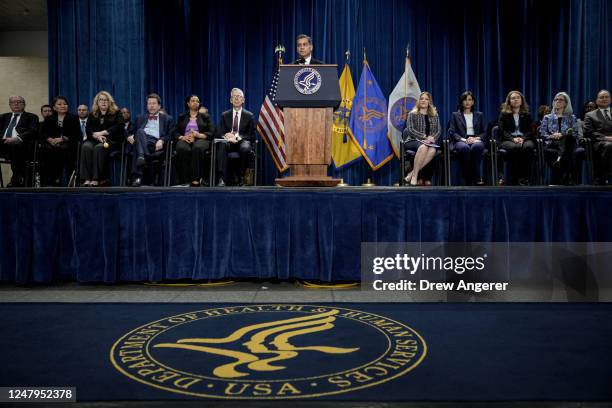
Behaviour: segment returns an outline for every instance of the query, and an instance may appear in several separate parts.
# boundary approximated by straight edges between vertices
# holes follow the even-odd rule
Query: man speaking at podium
[[[305,65],[316,64],[323,64],[323,61],[318,60],[312,57],[312,52],[313,48],[312,39],[308,36],[304,34],[299,34],[296,39],[296,46],[299,57],[294,63],[295,64]]]

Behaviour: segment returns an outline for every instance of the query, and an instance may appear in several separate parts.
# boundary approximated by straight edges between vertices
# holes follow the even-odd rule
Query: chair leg
[[[444,152],[443,152],[445,176],[446,186],[451,186],[452,184],[450,166],[450,143],[448,140],[444,140]]]
[[[593,154],[591,141],[589,139],[585,139],[586,141],[586,151],[587,155],[588,167],[590,182],[592,185],[594,182],[594,169]]]
[[[123,145],[122,145],[120,161],[120,169],[119,182],[119,186],[122,187],[124,186],[124,162],[126,161],[125,158]]]
[[[209,184],[210,188],[215,186],[214,184],[216,180],[216,168],[215,164],[216,156],[216,139],[213,139],[213,143],[211,145],[211,157],[210,161],[209,180]]]
[[[259,156],[258,151],[259,144],[257,140],[255,142],[254,155],[255,153],[254,160],[254,173],[253,186],[257,186],[258,168],[258,160]]]
[[[400,167],[399,176],[400,174],[399,185],[401,186],[405,186],[404,171],[405,173],[405,150],[403,141],[401,142],[400,143]]]
[[[492,141],[491,144],[491,169],[492,185],[494,186],[498,185],[498,154],[497,147],[496,143]]]

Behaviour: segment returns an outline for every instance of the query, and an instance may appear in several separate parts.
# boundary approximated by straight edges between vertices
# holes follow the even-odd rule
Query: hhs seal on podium
[[[297,90],[301,93],[307,95],[313,94],[317,92],[320,88],[322,83],[322,78],[320,73],[315,68],[307,67],[297,71],[294,77],[294,85]]]

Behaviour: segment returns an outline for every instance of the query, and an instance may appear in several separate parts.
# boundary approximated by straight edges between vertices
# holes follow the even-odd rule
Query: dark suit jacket
[[[160,121],[159,126],[159,133],[160,139],[166,142],[170,141],[173,136],[175,129],[175,124],[173,119],[171,115],[164,114],[160,112],[158,120]],[[148,121],[149,113],[139,115],[137,119],[135,131],[142,129],[144,129]]]
[[[311,57],[310,64],[313,65],[320,64],[324,64],[324,62],[313,57]],[[293,62],[293,64],[304,64],[305,60],[300,57]]]
[[[208,140],[212,140],[215,131],[214,126],[210,117],[207,113],[199,113],[196,120],[198,127],[199,133],[206,134]],[[177,140],[181,136],[185,136],[185,128],[189,122],[190,116],[189,112],[185,112],[178,117],[176,128],[175,126],[174,139]]]
[[[109,132],[109,136],[107,138],[110,144],[117,145],[125,142],[124,123],[123,117],[119,111],[118,111],[113,114],[107,113],[106,115],[98,117],[94,116],[93,112],[89,114],[86,127],[87,138],[89,141],[98,142],[92,137],[92,133],[105,130]]]
[[[451,141],[458,142],[463,138],[468,138],[466,121],[462,112],[453,112],[448,125],[448,136]],[[473,113],[473,117],[474,137],[480,137],[483,142],[485,141],[486,129],[486,124],[482,113],[477,111]]]
[[[81,137],[80,126],[80,122],[77,116],[69,113],[68,112],[64,118],[62,129],[58,125],[57,118],[57,114],[53,114],[51,117],[46,118],[41,127],[41,141],[46,142],[47,138],[56,138],[62,136],[68,137],[70,144],[77,144]]]
[[[18,135],[24,142],[28,142],[34,140],[38,137],[39,125],[39,120],[37,115],[27,112],[22,112],[18,123],[15,128]],[[0,138],[2,138],[10,123],[13,113],[11,112],[0,115]]]
[[[612,136],[612,122],[606,120],[602,112],[598,109],[597,109],[586,114],[583,129],[585,138],[589,138],[594,141],[598,141],[603,140],[605,136]],[[611,113],[612,115],[612,108]]]
[[[514,137],[512,134],[516,128],[513,115],[512,113],[500,113],[498,120],[498,124],[502,141],[512,141]],[[532,131],[532,118],[530,113],[519,113],[519,128],[522,133],[525,140],[530,139],[534,140],[535,136]]]
[[[253,113],[243,108],[240,118],[240,122],[238,128],[238,133],[242,138],[251,142],[254,142],[256,138],[256,128]],[[233,123],[233,108],[222,113],[220,122],[217,128],[218,132],[217,138],[222,138],[225,133],[231,132]]]
[[[134,135],[135,131],[135,129],[132,121],[130,120],[128,123],[127,129],[125,126],[126,123],[124,121],[124,126],[126,137],[132,135]]]

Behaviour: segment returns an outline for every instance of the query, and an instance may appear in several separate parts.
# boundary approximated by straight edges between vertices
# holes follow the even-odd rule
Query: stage
[[[612,242],[612,218],[607,216],[612,202],[612,188],[579,186],[575,187],[474,187],[396,188],[392,187],[304,188],[253,187],[243,188],[177,188],[5,189],[0,192],[0,248],[0,280],[7,282],[48,282],[61,279],[89,282],[196,280],[229,278],[286,279],[309,279],[325,281],[359,280],[361,242]]]

